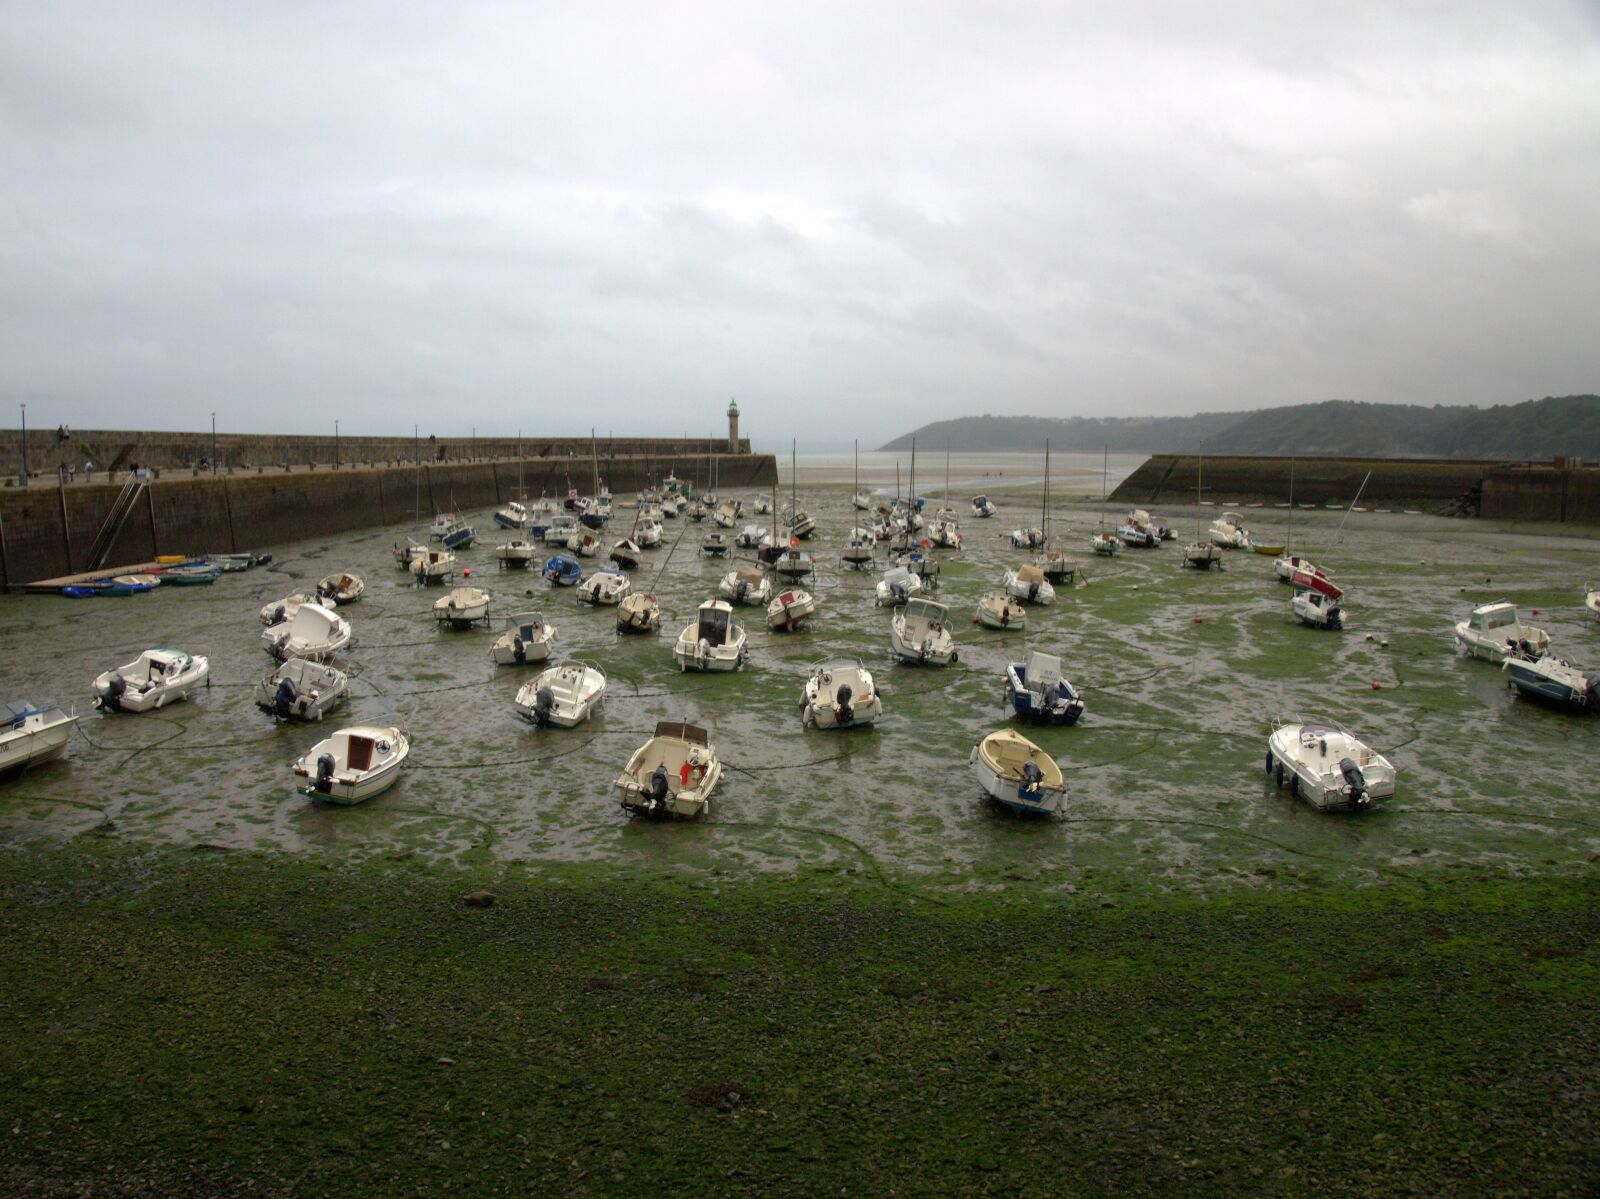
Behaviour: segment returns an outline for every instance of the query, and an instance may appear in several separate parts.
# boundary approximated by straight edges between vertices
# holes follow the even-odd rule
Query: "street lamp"
[[[21,470],[20,485],[24,487],[28,486],[29,479],[27,452],[26,405],[24,401],[21,405],[21,426],[22,432],[21,455]]]

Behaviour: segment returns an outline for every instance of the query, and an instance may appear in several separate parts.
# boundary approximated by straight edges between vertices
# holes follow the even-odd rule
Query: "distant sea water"
[[[949,454],[948,473],[950,491],[971,495],[989,489],[1039,486],[1045,478],[1044,453],[965,452]],[[1106,457],[1097,454],[1051,453],[1049,467],[1051,492],[1063,498],[1097,496],[1113,490],[1148,458],[1143,454],[1117,454]],[[787,453],[777,453],[778,474],[784,487],[795,477],[800,485],[852,484],[856,467],[851,453],[801,453],[792,460]],[[898,473],[900,490],[910,489],[911,454],[874,452],[860,454],[859,477],[862,488],[894,492]],[[917,492],[926,496],[944,490],[947,470],[945,453],[918,453],[915,464]]]

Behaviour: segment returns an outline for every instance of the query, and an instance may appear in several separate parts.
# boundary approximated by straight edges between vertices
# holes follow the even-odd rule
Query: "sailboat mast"
[[[1291,552],[1294,503],[1294,491],[1295,459],[1291,455],[1290,483],[1289,488],[1289,506],[1288,529],[1286,537],[1285,552],[1286,556]]]
[[[1043,495],[1041,517],[1041,550],[1047,546],[1048,538],[1048,515],[1050,472],[1050,443],[1047,437],[1045,445],[1045,462]]]

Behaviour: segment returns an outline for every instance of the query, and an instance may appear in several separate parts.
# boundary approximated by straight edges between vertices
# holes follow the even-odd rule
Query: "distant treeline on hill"
[[[935,422],[881,446],[882,451],[908,451],[913,435],[925,449],[967,451],[1036,451],[1047,439],[1060,452],[1090,452],[1104,447],[1122,453],[1192,452],[1201,445],[1219,454],[1379,456],[1541,459],[1561,455],[1600,461],[1600,396],[1590,394],[1548,398],[1486,408],[1406,405],[1335,401],[1242,412],[1204,413],[1188,417],[1126,417],[1057,419],[1020,416],[980,416]]]

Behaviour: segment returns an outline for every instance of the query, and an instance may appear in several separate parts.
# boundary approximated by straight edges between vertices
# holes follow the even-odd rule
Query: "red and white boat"
[[[1308,590],[1317,592],[1331,600],[1342,599],[1343,591],[1319,568],[1306,564],[1306,568],[1295,570],[1290,580],[1293,587],[1298,590]]]

